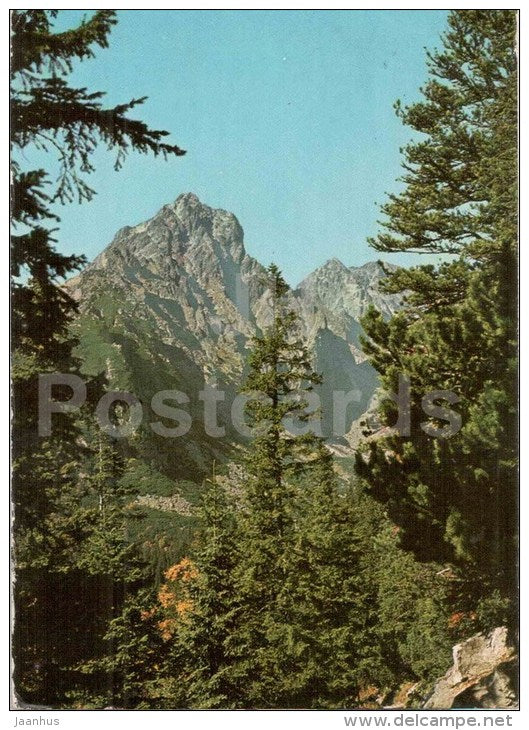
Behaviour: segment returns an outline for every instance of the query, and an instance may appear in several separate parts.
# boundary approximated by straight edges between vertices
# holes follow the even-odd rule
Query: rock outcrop
[[[435,683],[432,693],[423,706],[424,709],[476,708],[505,709],[515,709],[517,705],[517,658],[516,651],[509,642],[507,628],[499,627],[487,634],[478,634],[455,646],[453,650],[453,665],[442,678]]]

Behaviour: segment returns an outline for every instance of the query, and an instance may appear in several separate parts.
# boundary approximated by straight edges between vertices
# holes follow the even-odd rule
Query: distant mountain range
[[[175,202],[164,206],[153,218],[137,226],[120,229],[108,247],[77,276],[67,282],[68,291],[79,301],[80,313],[73,327],[79,340],[78,352],[86,374],[105,373],[111,389],[131,391],[140,399],[148,415],[152,395],[159,390],[178,390],[188,394],[192,426],[188,434],[176,439],[161,438],[145,427],[130,441],[141,457],[165,474],[197,480],[210,471],[212,462],[227,459],[240,439],[231,426],[230,407],[242,381],[250,338],[271,321],[270,294],[264,281],[265,267],[245,252],[242,228],[234,214],[202,204],[193,193],[181,194]],[[359,318],[371,304],[388,316],[400,306],[399,296],[381,293],[379,284],[385,273],[379,263],[371,262],[359,267],[349,267],[333,258],[303,280],[290,294],[292,308],[299,313],[303,335],[314,352],[314,367],[323,374],[324,384],[320,389],[324,432],[337,452],[349,453],[359,419],[369,406],[377,385],[377,376],[361,351]],[[227,428],[224,439],[204,433],[203,405],[198,394],[208,385],[226,393],[218,405],[218,424]],[[349,393],[344,433],[333,433],[333,391]],[[147,415],[146,423],[160,418]]]

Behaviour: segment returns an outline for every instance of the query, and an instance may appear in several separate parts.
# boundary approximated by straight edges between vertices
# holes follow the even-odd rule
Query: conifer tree
[[[156,593],[152,586],[127,593],[120,612],[110,623],[104,637],[104,649],[101,655],[91,662],[85,663],[85,670],[99,680],[92,693],[100,698],[98,708],[113,706],[130,709],[164,709],[166,700],[169,693],[167,688],[168,678],[164,670],[169,660],[169,643],[163,639],[159,626],[159,616],[153,608],[156,602]]]
[[[361,547],[354,530],[358,515],[352,511],[352,502],[339,496],[332,455],[311,425],[307,395],[322,378],[313,371],[308,349],[299,337],[297,316],[293,311],[287,285],[275,265],[268,268],[271,294],[271,324],[255,341],[249,360],[250,371],[243,389],[248,395],[248,414],[255,433],[248,450],[246,468],[248,475],[240,512],[240,559],[236,571],[236,623],[229,643],[232,666],[230,670],[240,691],[240,703],[246,707],[343,707],[354,702],[360,688],[378,672],[382,672],[368,601],[373,598],[360,567]]]
[[[366,336],[364,346],[387,391],[397,392],[399,373],[409,376],[411,384],[411,436],[392,436],[367,443],[357,460],[357,468],[368,484],[372,494],[386,505],[393,520],[402,527],[402,544],[423,560],[445,561],[461,568],[466,584],[461,596],[462,607],[471,612],[480,598],[496,590],[507,600],[515,595],[516,555],[516,229],[516,14],[512,11],[465,10],[451,12],[442,50],[428,55],[431,78],[423,89],[424,100],[405,108],[396,106],[404,122],[425,136],[404,148],[404,190],[383,205],[385,232],[371,243],[377,250],[452,254],[456,257],[437,266],[427,265],[399,271],[387,279],[386,290],[405,292],[406,307],[387,322],[373,310],[363,320]],[[434,391],[452,391],[460,401],[453,407],[460,415],[462,426],[448,437],[432,438],[431,428],[447,426],[442,413],[426,416],[423,410],[423,397]],[[394,404],[386,400],[381,409],[382,424],[393,425],[397,416]],[[507,620],[500,611],[497,621]]]
[[[87,524],[86,532],[78,547],[77,565],[89,575],[98,576],[108,583],[110,592],[122,593],[128,584],[132,584],[142,576],[142,564],[128,533],[128,522],[133,519],[141,519],[141,511],[137,514],[131,504],[135,496],[130,486],[121,481],[124,471],[124,460],[116,443],[106,434],[100,432],[95,434],[91,440],[91,452],[87,459],[86,469],[91,470],[85,481],[85,517]],[[112,607],[112,614],[120,607],[118,595],[116,602]]]
[[[373,537],[371,532],[366,539],[362,533],[365,514],[359,507],[358,496],[352,483],[339,489],[332,453],[319,439],[300,479],[300,486],[296,541],[291,558],[291,570],[285,586],[294,607],[294,622],[302,652],[303,670],[284,680],[293,698],[293,706],[317,708],[338,708],[358,706],[362,690],[370,685],[382,688],[391,681],[391,672],[384,664],[377,634],[377,584],[374,579],[373,566],[366,560]]]
[[[214,477],[205,486],[199,513],[201,527],[197,540],[197,548],[193,556],[193,564],[197,575],[188,588],[189,608],[180,618],[175,629],[172,670],[178,678],[178,693],[175,698],[179,706],[198,709],[237,708],[237,692],[231,672],[230,638],[233,631],[236,605],[235,570],[238,560],[235,506],[220,483]]]
[[[288,696],[283,678],[299,670],[300,664],[294,635],[292,598],[285,588],[291,568],[291,556],[295,538],[295,491],[293,479],[303,467],[308,449],[313,439],[312,434],[291,435],[284,425],[285,418],[298,419],[301,424],[308,419],[303,391],[309,391],[321,378],[312,369],[308,351],[296,333],[296,316],[289,306],[287,298],[288,287],[276,266],[272,264],[267,270],[270,295],[271,323],[262,334],[255,337],[249,360],[250,370],[243,389],[248,396],[247,413],[254,433],[246,465],[248,475],[242,511],[241,562],[237,570],[237,584],[241,608],[236,635],[233,640],[236,663],[236,681],[245,687],[244,707],[275,707],[287,705]]]
[[[90,640],[84,631],[106,631],[100,619],[87,618],[90,592],[83,600],[79,593],[81,567],[75,563],[80,541],[86,534],[85,514],[80,502],[83,492],[80,476],[80,461],[84,458],[78,422],[65,412],[56,418],[51,438],[38,436],[38,374],[49,372],[78,372],[79,364],[71,354],[75,342],[69,333],[69,326],[77,305],[60,285],[62,280],[85,263],[84,257],[56,252],[53,226],[60,220],[51,204],[88,200],[94,195],[84,176],[93,171],[92,154],[99,143],[116,152],[116,168],[120,167],[129,150],[163,156],[184,154],[179,147],[163,142],[167,132],[151,129],[128,113],[145,99],[136,99],[109,109],[102,105],[103,93],[70,86],[67,78],[75,62],[91,58],[97,45],[104,48],[116,19],[114,10],[95,11],[92,18],[65,32],[53,32],[58,10],[14,10],[12,14],[11,98],[12,218],[15,230],[11,238],[13,386],[13,426],[12,430],[14,527],[16,566],[14,649],[17,691],[27,700],[46,704],[61,702],[70,677],[64,665],[82,660]],[[59,165],[58,183],[52,184],[45,169],[26,169],[26,160],[32,148],[49,154],[50,168]],[[53,395],[67,399],[70,394],[66,389]]]

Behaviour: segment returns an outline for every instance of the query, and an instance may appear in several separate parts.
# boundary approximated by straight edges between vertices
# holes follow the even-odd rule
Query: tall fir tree
[[[236,661],[235,670],[237,683],[246,687],[244,701],[246,707],[279,707],[288,702],[289,694],[284,679],[301,670],[302,665],[294,627],[292,597],[286,589],[295,539],[295,492],[293,477],[302,469],[313,437],[310,433],[296,436],[289,433],[283,422],[288,418],[306,421],[306,402],[302,392],[309,390],[322,379],[312,369],[309,353],[297,335],[295,314],[288,305],[287,297],[288,287],[276,266],[272,264],[268,269],[268,286],[270,293],[270,324],[263,334],[255,337],[249,360],[249,372],[243,390],[248,396],[247,414],[254,433],[246,465],[248,475],[244,498],[242,532],[242,560],[238,568],[237,583],[241,604],[237,634],[233,640]]]
[[[339,496],[331,454],[312,426],[311,418],[320,414],[309,412],[308,394],[322,378],[312,370],[310,352],[299,337],[297,316],[291,309],[287,286],[275,265],[268,268],[271,296],[271,324],[255,341],[249,360],[250,370],[243,390],[249,397],[247,411],[255,434],[248,449],[247,478],[240,513],[240,560],[236,570],[237,607],[235,628],[229,643],[236,686],[241,688],[240,707],[344,707],[357,697],[360,687],[381,668],[369,612],[369,589],[362,585],[359,543],[355,535],[355,520],[348,501]]]

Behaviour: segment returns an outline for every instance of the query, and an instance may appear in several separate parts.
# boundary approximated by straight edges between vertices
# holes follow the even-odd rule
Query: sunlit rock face
[[[189,433],[170,448],[146,429],[139,438],[140,445],[160,466],[189,476],[190,471],[206,473],[213,459],[224,459],[240,437],[231,426],[230,406],[242,381],[251,338],[271,321],[270,292],[266,289],[265,268],[245,251],[243,230],[234,214],[204,205],[193,193],[186,193],[161,209],[153,218],[136,226],[122,228],[107,247],[86,269],[67,283],[68,290],[79,301],[80,313],[73,327],[80,342],[78,350],[88,374],[105,374],[112,388],[135,392],[147,411],[153,394],[160,390],[180,390],[188,395],[193,424]],[[348,445],[343,433],[333,433],[333,400],[335,390],[350,395],[344,416],[347,433],[369,406],[377,385],[376,374],[361,351],[359,320],[371,303],[387,317],[400,306],[399,297],[381,292],[379,284],[385,273],[376,261],[350,268],[334,258],[310,274],[289,296],[292,308],[299,313],[303,336],[313,350],[315,367],[325,378],[319,393],[322,401],[324,433],[332,443]],[[210,436],[203,427],[203,406],[199,395],[207,384],[224,392],[224,399],[218,401],[218,422],[226,428],[225,437]]]

